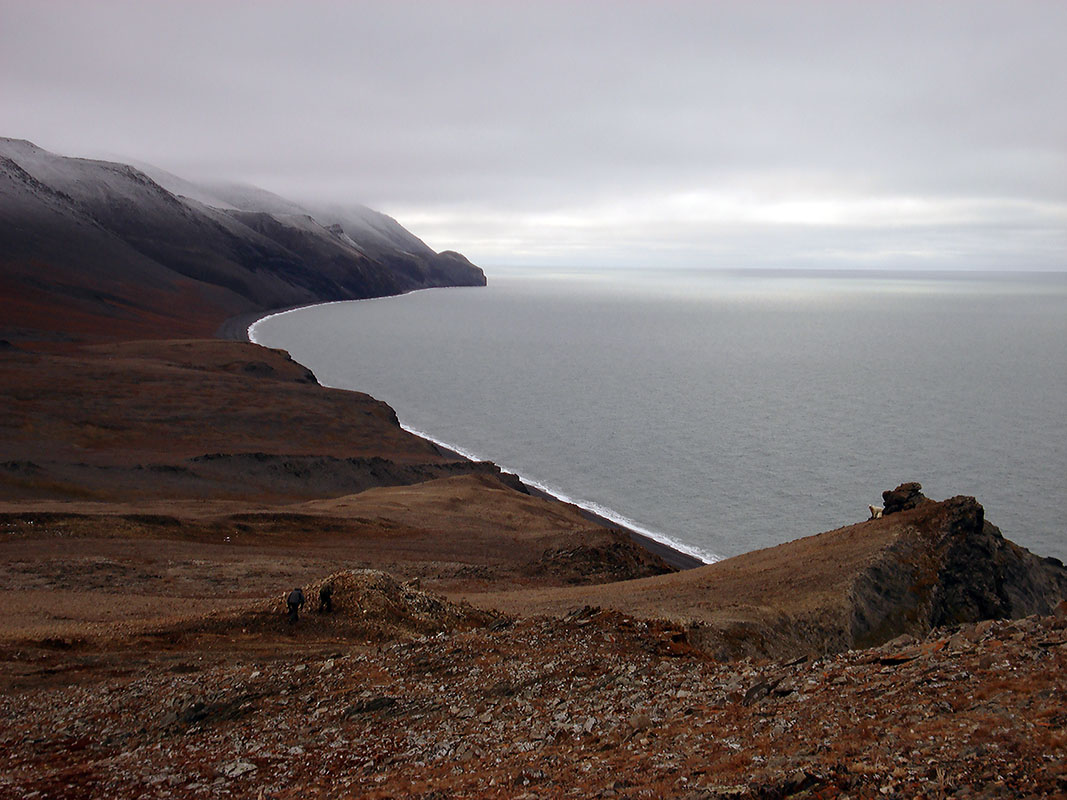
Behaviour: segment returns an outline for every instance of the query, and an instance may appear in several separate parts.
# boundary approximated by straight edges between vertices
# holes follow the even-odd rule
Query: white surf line
[[[493,462],[503,471],[517,475],[521,481],[563,502],[572,504],[658,542],[684,554],[698,559],[707,564],[721,561],[721,557],[677,540],[667,534],[647,528],[636,521],[595,502],[571,497],[558,488],[549,485],[498,462]],[[455,452],[472,461],[487,461],[491,460],[460,446],[444,441],[401,421],[399,426],[406,431]]]
[[[569,503],[636,532],[684,554],[698,559],[706,564],[718,562],[722,557],[679,541],[664,533],[647,528],[636,521],[595,502],[571,497],[561,490],[494,461],[501,470],[517,475],[522,482],[548,494],[563,502]],[[400,427],[406,431],[455,452],[472,461],[486,461],[490,460],[462,447],[442,440],[399,420]],[[266,320],[315,306],[325,306],[341,303],[362,302],[366,300],[378,300],[386,298],[367,298],[356,300],[334,301],[303,306],[267,315],[255,321],[248,327],[247,334],[249,341],[255,344],[263,344],[255,338],[255,328]],[[357,391],[347,386],[331,385],[320,380],[321,386],[349,391]]]
[[[415,289],[394,295],[321,302],[297,306],[262,316],[249,325],[246,331],[247,338],[251,343],[261,345],[262,343],[256,340],[254,330],[261,323],[273,318],[315,307],[322,307],[339,304],[365,302],[379,300],[394,299],[414,294],[418,292],[429,291],[434,289],[465,288],[470,287],[427,287],[419,289]],[[346,387],[329,387],[344,389]]]
[[[254,344],[265,346],[255,337],[255,329],[262,323],[273,318],[315,307],[321,307],[343,303],[358,302],[362,300],[345,300],[341,301],[334,301],[304,305],[265,315],[251,323],[247,329],[246,334],[249,341]],[[381,299],[379,298],[364,298],[367,299]],[[344,388],[342,387],[330,387],[333,388]]]

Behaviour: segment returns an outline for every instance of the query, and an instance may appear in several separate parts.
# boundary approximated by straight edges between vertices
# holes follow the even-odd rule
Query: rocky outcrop
[[[898,527],[894,539],[877,560],[855,578],[850,596],[852,615],[850,630],[853,646],[876,645],[903,634],[924,635],[934,627],[1002,618],[1019,618],[1034,614],[1048,614],[1067,593],[1067,570],[1056,561],[1038,557],[1004,538],[999,529],[984,519],[984,510],[974,497],[957,496],[936,504],[921,497],[918,484],[906,484],[885,495],[889,514],[889,501],[900,499],[906,508],[895,508],[893,519],[882,524]]]
[[[188,624],[183,630],[191,632],[232,631],[267,633],[284,633],[309,637],[325,635],[359,641],[382,642],[487,626],[501,619],[500,615],[451,602],[440,596],[420,589],[415,582],[402,583],[391,574],[377,570],[342,570],[301,587],[307,602],[294,622],[289,622],[286,601],[288,590],[268,601],[257,603],[247,610],[218,614]],[[322,607],[320,590],[330,586],[331,609],[327,611]]]
[[[583,603],[610,607],[635,616],[668,618],[686,627],[690,643],[717,658],[794,658],[876,646],[904,635],[923,637],[934,627],[1050,613],[1067,594],[1067,570],[1057,560],[1040,558],[1004,538],[998,529],[986,520],[983,507],[972,497],[955,497],[940,502],[921,498],[918,484],[906,484],[888,495],[911,507],[882,518],[869,520],[682,572],[618,584],[576,588],[540,602],[538,610],[544,612]],[[505,597],[499,607],[508,611]]]
[[[883,511],[883,516],[914,508],[929,500],[921,492],[921,484],[914,482],[909,482],[900,485],[892,490],[887,490],[882,493],[884,506]]]
[[[675,572],[675,568],[671,566],[660,557],[632,541],[625,534],[618,532],[613,541],[606,544],[580,544],[575,546],[547,549],[541,558],[530,566],[532,574],[548,574],[574,584],[588,584],[627,580]]]

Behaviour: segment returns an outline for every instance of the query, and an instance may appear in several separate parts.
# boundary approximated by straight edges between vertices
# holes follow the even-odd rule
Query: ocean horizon
[[[325,385],[366,392],[392,405],[405,429],[474,459],[491,460],[533,486],[709,562],[863,520],[884,489],[917,479],[931,498],[974,494],[1006,536],[1039,554],[1067,559],[1067,540],[1056,510],[1067,497],[1067,461],[1062,430],[1067,394],[1067,274],[1057,273],[805,271],[607,270],[601,269],[499,270],[486,288],[438,289],[393,297],[317,305],[263,317],[248,330],[253,342],[286,349]]]

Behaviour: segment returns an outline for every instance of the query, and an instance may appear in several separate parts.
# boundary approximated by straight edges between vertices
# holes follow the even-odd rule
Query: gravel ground
[[[980,623],[816,660],[718,663],[686,643],[684,634],[668,625],[585,608],[561,618],[540,618],[383,644],[277,641],[276,650],[199,654],[194,645],[165,662],[150,653],[130,654],[126,671],[45,689],[11,692],[0,698],[0,752],[4,753],[0,798],[591,797],[1062,797],[1067,791],[1067,692],[1062,679],[1067,662],[1067,621],[1063,616]]]

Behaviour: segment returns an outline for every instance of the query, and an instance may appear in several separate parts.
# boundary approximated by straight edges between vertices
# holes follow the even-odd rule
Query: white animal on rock
[[[877,519],[883,517],[884,507],[877,507],[869,504],[870,515],[869,520]]]

